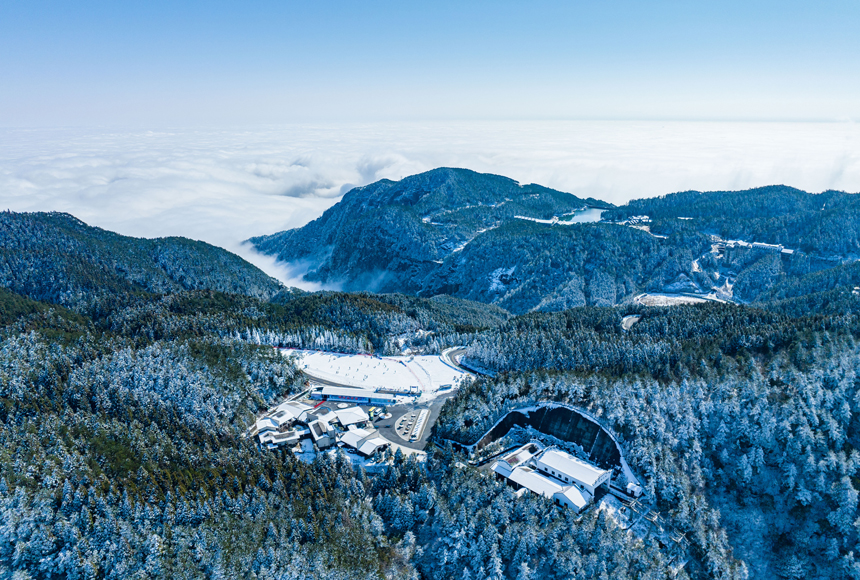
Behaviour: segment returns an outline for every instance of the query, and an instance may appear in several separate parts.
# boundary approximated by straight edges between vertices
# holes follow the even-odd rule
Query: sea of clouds
[[[300,226],[319,216],[352,187],[384,178],[397,179],[440,166],[462,167],[504,175],[525,183],[538,183],[585,197],[597,197],[614,203],[684,190],[736,190],[771,184],[785,184],[815,192],[831,189],[860,192],[860,125],[851,122],[813,123],[566,121],[488,122],[307,125],[231,129],[119,130],[95,129],[0,129],[0,210],[68,212],[90,224],[128,235],[150,237],[177,235],[203,240],[236,252],[282,280],[308,288],[291,271],[252,251],[243,241],[250,237]]]

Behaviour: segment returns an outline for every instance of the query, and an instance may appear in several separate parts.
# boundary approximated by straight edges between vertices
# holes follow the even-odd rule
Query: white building
[[[370,456],[378,450],[387,446],[389,442],[380,436],[376,432],[354,427],[350,427],[348,431],[344,432],[340,437],[340,441],[345,445],[354,449],[363,455]]]
[[[610,471],[600,469],[565,452],[554,448],[545,449],[538,443],[532,442],[513,451],[494,463],[491,468],[500,479],[504,479],[517,490],[519,496],[527,490],[552,500],[556,504],[579,512],[592,502],[597,488],[605,484],[608,488],[611,475]]]
[[[335,443],[336,439],[334,430],[328,422],[321,420],[314,420],[307,425],[312,439],[319,449],[324,449],[331,446]]]
[[[535,458],[535,465],[538,470],[567,484],[575,484],[589,493],[593,496],[600,485],[608,484],[612,473],[581,460],[566,452],[551,448],[546,450]]]
[[[364,423],[370,420],[368,415],[364,410],[357,406],[348,408],[335,410],[334,414],[339,422],[346,428],[352,425]]]
[[[254,435],[258,434],[262,437],[266,432],[278,432],[280,425],[276,419],[267,416],[257,420],[252,431]]]
[[[281,403],[266,415],[256,420],[248,434],[259,438],[260,444],[272,449],[285,445],[294,446],[305,438],[310,438],[318,449],[326,449],[340,441],[366,456],[371,456],[378,450],[389,445],[388,441],[382,438],[371,426],[368,431],[357,427],[369,424],[370,418],[364,410],[357,406],[333,410],[321,403],[316,407],[293,401]],[[345,389],[355,393],[358,389]],[[340,435],[341,429],[346,430]]]

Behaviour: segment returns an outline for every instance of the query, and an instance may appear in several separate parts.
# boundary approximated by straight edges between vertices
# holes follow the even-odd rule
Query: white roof
[[[261,435],[261,443],[272,443],[279,444],[293,442],[299,440],[299,435],[293,431],[289,431],[284,433],[277,433],[267,432]]]
[[[381,437],[374,437],[365,441],[358,447],[358,451],[363,454],[368,455],[372,454],[381,447],[385,446],[388,442]]]
[[[283,412],[293,419],[298,418],[303,411],[312,408],[311,406],[297,402],[284,402],[277,406],[272,414],[276,414]]]
[[[323,421],[316,420],[308,424],[311,435],[314,440],[327,436],[328,432],[328,425]]]
[[[274,419],[270,417],[264,417],[257,420],[256,425],[258,431],[269,430],[277,430],[280,424]]]
[[[554,494],[562,490],[563,488],[548,478],[540,474],[528,467],[517,467],[511,473],[509,479],[524,487],[528,488],[531,491],[552,499]]]
[[[366,412],[359,407],[358,406],[345,409],[336,410],[334,413],[342,425],[346,426],[362,422],[369,420],[369,417]]]
[[[569,500],[569,501],[579,509],[581,509],[589,503],[591,499],[591,495],[589,492],[579,489],[575,486],[571,486],[559,493]]]
[[[568,476],[577,481],[590,486],[594,486],[600,478],[609,472],[585,462],[577,458],[566,452],[555,449],[549,449],[536,459],[537,462]]]
[[[316,414],[318,420],[328,423],[336,418],[336,414],[328,409],[328,412],[324,412],[320,411]]]
[[[543,448],[540,444],[533,442],[524,445],[505,456],[503,460],[508,463],[511,468],[514,468],[519,465],[523,465]]]
[[[503,460],[498,460],[491,466],[491,470],[505,477],[509,477],[512,471],[507,461]]]
[[[363,429],[354,429],[343,433],[340,440],[347,445],[357,449],[361,441],[371,435],[371,433]]]
[[[292,417],[286,413],[280,412],[281,413],[276,413],[268,417],[274,421],[276,425],[280,426],[281,425],[288,422]]]
[[[324,387],[322,390],[322,395],[327,396],[334,396],[357,397],[366,398],[389,399],[394,399],[394,396],[379,393],[369,390],[354,388],[330,387]]]

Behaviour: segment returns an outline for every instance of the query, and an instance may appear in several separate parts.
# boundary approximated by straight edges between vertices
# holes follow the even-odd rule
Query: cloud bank
[[[149,237],[179,235],[210,242],[236,252],[285,282],[307,287],[293,273],[240,243],[251,236],[297,227],[319,216],[352,187],[384,178],[397,179],[439,166],[455,166],[504,175],[525,183],[538,183],[585,197],[595,197],[616,203],[688,189],[707,190],[742,189],[771,184],[784,184],[815,192],[830,189],[860,192],[860,126],[854,123],[815,123],[550,121],[544,122],[493,122],[308,125],[212,130],[129,131],[0,129],[0,209],[70,212],[87,223],[129,235]]]

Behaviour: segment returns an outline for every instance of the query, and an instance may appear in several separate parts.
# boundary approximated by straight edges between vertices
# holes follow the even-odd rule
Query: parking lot
[[[432,430],[432,426],[437,419],[445,401],[456,393],[453,392],[439,397],[428,404],[407,405],[407,404],[388,407],[387,411],[391,414],[390,418],[378,420],[374,425],[383,437],[402,446],[420,450],[424,450]],[[427,411],[426,423],[416,439],[412,440],[414,435],[413,431],[421,414],[422,409]]]

